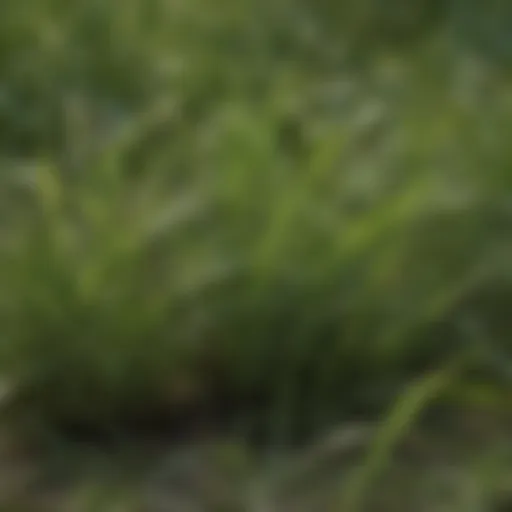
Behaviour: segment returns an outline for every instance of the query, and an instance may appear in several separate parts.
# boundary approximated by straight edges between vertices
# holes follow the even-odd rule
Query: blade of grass
[[[453,382],[460,368],[460,360],[434,372],[413,383],[392,409],[377,433],[362,464],[355,469],[348,477],[338,510],[346,512],[359,512],[364,510],[365,499],[371,491],[371,487],[378,477],[385,469],[392,457],[393,451],[411,428],[418,417],[427,407],[435,401],[446,387]]]

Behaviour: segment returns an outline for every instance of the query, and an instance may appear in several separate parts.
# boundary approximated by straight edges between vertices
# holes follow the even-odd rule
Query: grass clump
[[[18,399],[47,420],[104,426],[139,418],[232,413],[262,417],[267,431],[311,431],[351,414],[368,415],[383,409],[414,376],[474,349],[493,382],[507,382],[502,354],[508,354],[509,257],[508,223],[510,97],[503,58],[484,23],[475,28],[478,6],[441,8],[439,2],[419,2],[417,9],[381,8],[379,2],[255,2],[224,2],[218,7],[201,2],[123,1],[76,3],[7,1],[0,25],[1,141],[0,316],[2,320],[0,364],[7,381],[15,383]],[[485,18],[491,25],[498,22],[490,6]]]

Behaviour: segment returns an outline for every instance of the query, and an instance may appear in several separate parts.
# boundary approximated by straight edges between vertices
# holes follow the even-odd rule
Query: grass
[[[360,500],[371,493],[366,477],[393,459],[391,450],[423,401],[419,397],[447,362],[464,360],[463,369],[432,398],[434,424],[447,410],[479,409],[488,418],[508,418],[510,266],[509,203],[511,154],[507,135],[511,126],[505,7],[498,3],[422,2],[383,8],[376,0],[314,3],[299,0],[198,2],[137,1],[75,2],[5,2],[0,27],[0,367],[7,392],[4,414],[29,419],[33,429],[72,433],[85,429],[124,439],[144,430],[205,431],[255,438],[274,447],[315,438],[340,423],[380,418],[401,395],[408,397],[390,417],[353,486],[353,510],[363,510]]]

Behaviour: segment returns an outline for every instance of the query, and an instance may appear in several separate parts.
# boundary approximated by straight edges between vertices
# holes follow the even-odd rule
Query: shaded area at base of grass
[[[44,511],[49,510],[111,510],[155,512],[162,510],[234,510],[295,511],[336,510],[403,511],[420,510],[428,504],[428,511],[465,510],[476,503],[489,510],[499,510],[510,505],[510,481],[511,470],[509,423],[491,418],[487,411],[454,409],[442,422],[413,426],[407,434],[401,433],[392,451],[365,491],[364,500],[357,508],[340,507],[351,493],[355,479],[374,452],[374,444],[385,428],[379,423],[349,423],[333,427],[312,444],[298,448],[276,446],[269,450],[257,449],[238,437],[207,437],[177,446],[162,439],[135,439],[102,446],[89,442],[68,442],[61,438],[52,443],[27,449],[26,439],[17,442],[3,433],[0,468],[4,473],[0,495],[0,504],[8,510]]]

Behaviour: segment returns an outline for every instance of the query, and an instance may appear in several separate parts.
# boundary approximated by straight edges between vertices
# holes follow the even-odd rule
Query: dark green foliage
[[[388,404],[411,377],[475,348],[503,359],[492,371],[507,374],[503,355],[509,354],[510,260],[510,109],[507,26],[512,17],[505,2],[335,0],[109,1],[4,1],[0,24],[0,189],[1,367],[21,398],[47,417],[101,425],[150,414],[170,416],[185,407],[232,409],[250,414],[262,407],[274,426],[311,429],[344,414],[375,412]]]

